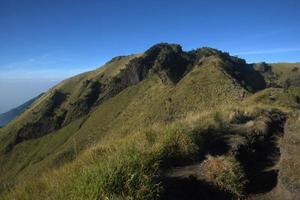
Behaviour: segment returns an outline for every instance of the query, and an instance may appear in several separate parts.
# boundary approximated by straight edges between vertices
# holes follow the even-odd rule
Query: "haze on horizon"
[[[270,0],[262,1],[256,0],[244,2],[236,0],[223,1],[219,0],[204,1],[188,0],[182,5],[182,1],[172,0],[161,1],[135,0],[122,1],[70,0],[46,0],[42,1],[34,0],[23,1],[11,0],[1,0],[0,5],[0,94],[0,113],[19,105],[46,90],[67,77],[98,67],[115,56],[142,52],[154,44],[161,42],[177,43],[183,46],[184,51],[204,46],[213,47],[245,59],[249,62],[300,62],[300,0]]]

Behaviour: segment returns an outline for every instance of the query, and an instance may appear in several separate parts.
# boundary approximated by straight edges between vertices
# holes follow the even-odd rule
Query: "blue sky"
[[[183,1],[173,0],[59,0],[0,0],[0,81],[11,80],[22,80],[31,81],[44,79],[48,81],[44,89],[37,89],[33,86],[28,87],[31,95],[23,95],[24,99],[32,95],[32,90],[37,94],[62,79],[81,72],[98,67],[114,56],[142,52],[154,44],[160,42],[180,43],[185,51],[204,46],[214,47],[246,59],[249,63],[261,61],[274,62],[282,61],[293,62],[300,61],[300,0],[294,0],[201,0],[187,0]],[[0,106],[4,104],[0,99]]]

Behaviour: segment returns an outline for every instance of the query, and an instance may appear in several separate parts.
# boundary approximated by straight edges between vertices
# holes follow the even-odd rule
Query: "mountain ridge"
[[[97,81],[97,77],[91,80],[87,79],[83,81],[79,89],[81,94],[77,94],[77,102],[70,102],[66,105],[67,109],[61,108],[68,97],[67,91],[66,93],[60,92],[61,89],[54,87],[50,94],[47,94],[49,99],[44,102],[46,110],[38,111],[43,113],[40,122],[28,123],[19,130],[16,134],[16,138],[6,146],[5,151],[9,151],[14,145],[24,140],[38,137],[66,125],[75,119],[89,112],[92,106],[110,98],[129,86],[136,84],[146,78],[149,73],[157,73],[163,82],[176,82],[185,71],[185,70],[189,71],[188,66],[184,66],[188,64],[188,58],[190,61],[190,65],[195,65],[195,63],[204,56],[205,57],[212,55],[223,55],[219,51],[207,48],[203,49],[203,53],[201,49],[195,50],[190,56],[188,53],[184,53],[179,45],[171,45],[163,43],[155,45],[148,50],[141,56],[128,61],[127,67],[109,81],[105,80],[101,82],[101,74],[100,77],[100,81]],[[37,127],[39,135],[29,136],[30,132],[34,132],[33,127]],[[183,67],[173,67],[171,61]],[[245,62],[237,59],[238,62],[245,64]],[[46,122],[50,127],[44,128]],[[58,115],[53,118],[54,113],[58,113]],[[172,69],[179,69],[182,71],[175,71]],[[231,70],[229,65],[227,73]],[[174,58],[178,58],[180,60],[174,60]],[[49,120],[54,120],[50,124]]]
[[[26,110],[34,101],[40,97],[43,93],[41,93],[41,94],[29,100],[14,108],[13,108],[8,111],[1,114],[0,115],[0,126],[4,126],[5,125],[11,121],[16,117]]]
[[[250,132],[264,133],[269,134],[267,130],[272,127],[273,114],[283,116],[295,110],[299,105],[298,76],[290,73],[292,68],[280,73],[277,66],[266,64],[248,64],[242,59],[231,56],[227,53],[206,47],[190,51],[184,52],[179,45],[173,44],[161,43],[151,47],[142,54],[117,57],[108,62],[102,67],[92,71],[81,74],[63,81],[44,94],[16,119],[0,130],[0,146],[2,150],[0,154],[0,180],[8,185],[0,185],[0,191],[16,184],[21,185],[30,177],[42,174],[45,168],[50,169],[63,168],[79,159],[88,159],[83,155],[100,145],[99,151],[112,152],[111,162],[117,158],[114,152],[118,152],[119,147],[113,144],[119,140],[121,149],[126,146],[121,142],[125,139],[131,141],[139,132],[147,138],[146,141],[142,137],[131,143],[139,147],[138,140],[145,141],[154,156],[165,148],[171,148],[170,152],[178,145],[178,159],[176,150],[168,156],[175,157],[170,160],[164,157],[169,154],[158,155],[159,162],[154,165],[167,162],[163,167],[170,167],[185,160],[191,162],[194,158],[198,163],[200,158],[191,156],[188,152],[195,148],[203,148],[197,144],[189,144],[193,139],[185,135],[177,136],[184,139],[184,143],[167,147],[178,140],[172,134],[180,134],[172,129],[169,142],[164,141],[165,129],[171,124],[185,127],[182,132],[193,129],[193,132],[216,132],[218,142],[228,132],[234,131],[227,128],[232,126],[239,127],[238,123],[251,123],[257,124],[257,131],[254,126]],[[247,137],[240,136],[241,129],[234,129],[237,135],[230,136],[230,140],[234,140],[244,148],[244,140],[248,141]],[[115,194],[114,190],[106,191],[102,194]],[[140,190],[136,189],[130,196],[138,199],[135,192]],[[159,148],[150,144],[158,141]],[[253,134],[253,141],[260,142]],[[239,195],[241,191],[236,191],[235,195]],[[146,155],[149,150],[142,150]],[[264,119],[262,125],[259,119]],[[155,133],[151,136],[153,128]],[[113,164],[112,169],[118,164]]]

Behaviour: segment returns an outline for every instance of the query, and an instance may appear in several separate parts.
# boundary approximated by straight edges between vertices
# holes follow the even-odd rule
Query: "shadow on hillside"
[[[268,134],[263,140],[257,138],[250,146],[246,146],[240,149],[239,153],[237,157],[241,163],[245,171],[248,181],[246,185],[246,194],[254,194],[270,192],[277,184],[278,174],[278,170],[274,168],[278,162],[280,158],[280,149],[278,143],[279,138],[283,136],[284,132],[284,126],[286,119],[283,115],[278,118],[272,121],[269,125],[269,129]]]
[[[191,177],[192,178],[184,178],[186,179],[178,178],[166,178],[163,182],[164,188],[165,188],[163,197],[161,198],[164,200],[200,200],[198,199],[205,200],[229,200],[234,198],[229,194],[225,192],[218,189],[218,188],[208,184],[208,183],[203,182]]]
[[[279,159],[280,155],[280,152],[275,141],[270,141],[255,145],[254,152],[249,152],[245,151],[240,154],[239,158],[244,168],[247,177],[249,181],[247,185],[246,184],[247,193],[253,194],[265,192],[268,192],[274,188],[277,184],[278,170],[272,169]]]
[[[230,151],[230,146],[228,142],[228,135],[222,133],[222,131],[209,128],[209,129],[201,133],[201,143],[198,145],[202,147],[201,148],[197,162],[186,162],[176,163],[171,170],[168,170],[162,181],[164,191],[162,199],[167,200],[226,200],[235,199],[232,194],[228,193],[214,185],[210,184],[203,179],[199,179],[198,174],[198,167],[201,162],[205,159],[207,155],[218,156],[226,154]]]
[[[216,133],[219,131],[208,130],[206,133],[202,133],[202,137],[203,141],[202,146],[205,150],[199,158],[198,163],[202,162],[206,155],[218,156],[221,155],[234,155],[241,165],[244,170],[247,181],[245,188],[244,195],[250,195],[269,192],[277,186],[278,171],[275,167],[280,158],[280,149],[278,145],[278,140],[284,135],[284,125],[287,117],[284,114],[275,112],[268,115],[267,127],[265,133],[258,134],[254,133],[242,136],[243,134],[229,130],[220,134]],[[172,172],[163,179],[164,195],[163,199],[170,200],[182,200],[187,199],[192,200],[200,199],[219,200],[234,199],[237,198],[228,193],[198,177],[198,171],[197,164],[186,163],[178,169],[174,168]],[[230,142],[230,138],[238,135],[247,138],[247,142],[238,145],[237,151],[233,151],[234,146]]]

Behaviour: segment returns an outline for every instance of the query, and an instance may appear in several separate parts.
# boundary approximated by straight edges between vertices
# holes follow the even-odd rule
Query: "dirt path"
[[[280,159],[280,155],[279,141],[284,134],[284,126],[286,119],[284,114],[276,113],[269,113],[263,117],[259,117],[256,122],[247,122],[243,125],[239,125],[235,126],[224,135],[219,138],[213,138],[214,141],[208,141],[214,153],[214,148],[223,151],[216,151],[218,155],[229,155],[234,156],[240,163],[243,169],[248,182],[245,186],[245,194],[248,199],[254,200],[273,199],[272,191],[276,189],[278,178],[278,172],[277,165]],[[192,200],[196,199],[211,200],[217,200],[238,199],[227,192],[223,191],[215,185],[206,181],[204,173],[201,168],[202,159],[197,162],[182,166],[174,167],[166,171],[163,183],[165,190],[165,194],[164,199],[169,200],[183,200],[187,199]],[[208,150],[207,154],[211,154]]]

